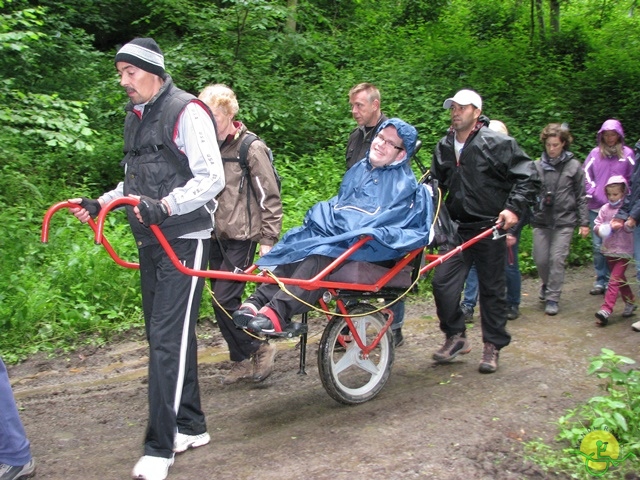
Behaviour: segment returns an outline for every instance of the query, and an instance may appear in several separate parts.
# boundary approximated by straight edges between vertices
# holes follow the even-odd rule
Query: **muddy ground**
[[[640,333],[634,333],[629,325],[639,318],[621,319],[619,306],[606,329],[595,327],[593,315],[603,297],[590,297],[591,269],[569,270],[559,316],[546,317],[537,296],[538,282],[525,279],[521,318],[508,323],[514,341],[501,352],[499,372],[487,376],[477,372],[482,349],[478,319],[469,332],[474,350],[449,365],[435,365],[430,356],[442,341],[431,299],[409,302],[403,346],[398,349],[390,380],[375,399],[357,406],[343,406],[330,398],[321,385],[316,364],[316,348],[324,322],[312,320],[307,375],[299,375],[295,341],[280,341],[275,373],[264,383],[223,386],[220,381],[230,366],[219,331],[207,320],[199,326],[201,391],[212,441],[209,445],[178,455],[169,479],[408,479],[527,479],[550,478],[549,474],[524,459],[523,442],[540,438],[551,446],[558,429],[552,423],[570,408],[600,392],[598,380],[586,375],[588,359],[605,347],[640,361]],[[38,355],[8,370],[38,467],[38,479],[126,479],[139,456],[146,422],[146,344],[142,338],[132,338],[100,348],[88,349],[51,359]]]

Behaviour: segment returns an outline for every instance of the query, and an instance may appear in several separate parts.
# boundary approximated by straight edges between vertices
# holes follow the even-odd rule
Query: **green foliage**
[[[314,156],[304,155],[296,159],[286,156],[277,157],[276,164],[278,171],[282,178],[282,197],[284,212],[283,232],[295,226],[301,225],[305,214],[309,208],[319,201],[326,200],[336,195],[345,168],[345,162],[340,155],[344,152],[335,148],[330,150],[318,153]]]
[[[95,133],[89,126],[88,119],[84,112],[86,106],[85,102],[61,100],[57,95],[37,94],[25,94],[15,91],[7,92],[3,99],[6,103],[14,105],[15,109],[0,111],[0,120],[3,124],[4,135],[10,136],[20,134],[24,137],[39,137],[33,140],[34,145],[41,139],[47,147],[64,148],[72,147],[79,151],[90,151],[94,148],[87,141]]]
[[[12,362],[37,351],[66,350],[84,342],[101,343],[116,333],[141,324],[139,290],[136,272],[117,267],[108,257],[103,248],[92,244],[92,231],[63,210],[55,215],[50,228],[49,244],[44,245],[39,242],[42,214],[48,206],[48,193],[31,182],[25,175],[5,167],[0,178],[0,191],[23,191],[24,195],[11,203],[7,197],[0,195],[3,207],[0,211],[0,268],[4,275],[0,279],[0,329],[4,333],[0,338],[0,350],[7,361]],[[135,259],[135,248],[126,222],[110,219],[107,237],[121,257]],[[69,197],[62,187],[58,194]]]
[[[637,363],[632,359],[619,355],[607,348],[603,348],[599,356],[591,358],[587,375],[593,375],[605,381],[602,388],[605,394],[593,397],[585,403],[567,411],[556,423],[559,429],[556,440],[570,446],[559,451],[539,441],[529,442],[526,446],[527,457],[543,466],[548,472],[569,474],[574,478],[592,478],[584,471],[584,459],[575,453],[580,447],[581,442],[589,431],[606,430],[612,433],[620,445],[621,453],[631,452],[635,455],[622,463],[616,473],[621,475],[627,472],[637,472],[640,465],[640,370],[628,366]]]
[[[638,15],[627,10],[630,2],[561,1],[561,31],[531,41],[529,2],[507,0],[479,3],[473,0],[356,1],[298,0],[295,32],[286,31],[287,9],[285,0],[94,1],[0,0],[0,161],[5,239],[0,239],[6,276],[1,306],[8,339],[26,325],[52,320],[53,338],[73,337],[82,330],[105,332],[139,322],[137,288],[130,272],[115,266],[100,248],[89,248],[90,235],[80,240],[73,235],[84,228],[68,218],[44,250],[37,243],[37,226],[47,205],[81,193],[92,198],[113,187],[121,178],[123,108],[127,101],[113,69],[113,56],[118,46],[136,36],[154,36],[164,51],[167,69],[179,86],[197,95],[209,83],[225,83],[234,89],[241,105],[238,118],[270,144],[283,180],[284,228],[299,226],[308,207],[335,194],[344,169],[344,146],[354,124],[349,111],[347,92],[355,83],[374,82],[382,92],[382,111],[415,124],[423,144],[421,159],[429,167],[432,148],[447,129],[450,119],[441,102],[460,88],[473,88],[483,96],[487,116],[503,120],[513,135],[533,159],[540,153],[539,131],[549,122],[568,122],[576,140],[571,150],[582,159],[593,146],[595,133],[605,118],[620,118],[631,145],[640,134],[635,117],[640,94],[629,86],[640,83]],[[592,256],[590,240],[574,237],[568,264],[589,262]],[[536,273],[531,257],[530,230],[524,230],[520,247],[521,270],[526,274]],[[113,226],[118,246],[128,251],[129,236],[125,224]],[[40,349],[62,344],[27,336]],[[1,349],[10,344],[0,339]]]
[[[578,445],[583,436],[586,428],[602,430],[605,426],[613,432],[620,445],[633,451],[640,451],[640,369],[627,367],[636,363],[633,359],[619,355],[607,348],[603,348],[599,356],[590,359],[588,374],[604,380],[602,387],[604,394],[600,396],[592,397],[587,403],[572,410],[558,420],[558,426],[562,429],[557,440],[566,440],[572,445]]]

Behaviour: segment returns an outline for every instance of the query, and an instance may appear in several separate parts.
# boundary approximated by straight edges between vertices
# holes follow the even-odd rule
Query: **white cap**
[[[481,110],[482,108],[482,100],[478,93],[472,90],[464,89],[457,92],[454,97],[446,99],[443,104],[443,108],[448,109],[451,107],[452,102],[456,103],[463,106],[468,105],[473,105],[477,108]]]

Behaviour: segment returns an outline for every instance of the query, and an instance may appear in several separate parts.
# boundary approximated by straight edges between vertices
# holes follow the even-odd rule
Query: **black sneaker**
[[[463,333],[458,333],[450,337],[446,338],[445,342],[442,347],[433,354],[433,359],[440,363],[445,363],[450,361],[458,355],[468,354],[471,350],[471,346]]]
[[[546,300],[546,295],[547,289],[545,284],[542,284],[540,288],[538,297],[540,301],[545,302]]]
[[[474,310],[473,307],[469,306],[465,304],[461,303],[460,307],[463,313],[465,323],[473,323]]]
[[[255,317],[254,312],[247,308],[240,308],[233,313],[232,318],[234,324],[238,329],[242,329],[246,328],[251,320]]]
[[[519,307],[516,305],[509,305],[507,308],[507,315],[506,315],[508,320],[514,320],[518,318],[519,316]]]
[[[589,292],[590,295],[603,295],[605,292],[605,287],[601,285],[595,285]]]
[[[403,345],[404,344],[404,340],[401,328],[399,328],[392,331],[394,339],[394,347],[399,347]]]
[[[13,466],[5,464],[0,463],[0,480],[14,480],[31,478],[35,475],[36,471],[35,461],[32,458],[26,465],[20,466]]]
[[[246,328],[251,332],[259,334],[260,333],[266,334],[275,333],[275,328],[271,320],[265,315],[259,313],[252,317],[248,322]]]

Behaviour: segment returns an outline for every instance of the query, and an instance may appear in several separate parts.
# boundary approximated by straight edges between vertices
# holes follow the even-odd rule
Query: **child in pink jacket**
[[[606,259],[607,264],[611,273],[610,278],[603,302],[600,309],[595,315],[596,319],[596,325],[603,327],[607,324],[619,293],[625,304],[622,316],[626,318],[632,316],[636,307],[632,290],[627,281],[625,273],[628,265],[633,261],[634,247],[634,240],[633,233],[624,227],[612,230],[610,223],[622,205],[628,190],[628,184],[624,177],[620,175],[611,176],[605,186],[606,195],[608,202],[601,207],[594,223],[594,232],[603,239],[601,250]]]

